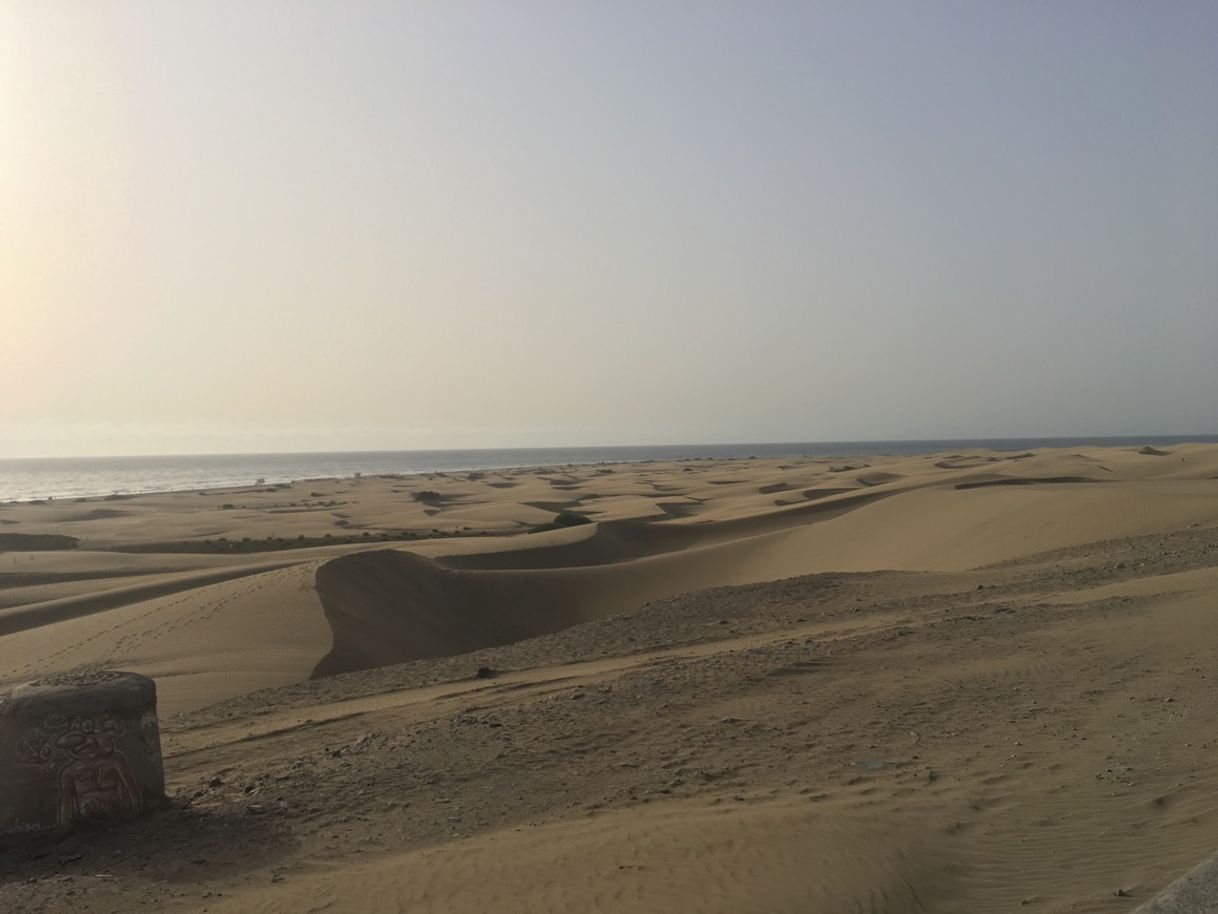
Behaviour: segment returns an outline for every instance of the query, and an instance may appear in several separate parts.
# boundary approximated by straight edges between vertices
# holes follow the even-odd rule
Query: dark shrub
[[[560,511],[552,522],[555,527],[569,527],[588,524],[592,523],[591,519],[586,516],[569,511]]]

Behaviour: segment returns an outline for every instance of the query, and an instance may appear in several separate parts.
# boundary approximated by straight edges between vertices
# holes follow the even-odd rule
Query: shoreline
[[[364,480],[414,479],[420,477],[434,478],[466,474],[482,474],[508,471],[520,473],[556,472],[583,467],[635,466],[654,463],[729,462],[762,458],[729,456],[725,457],[698,457],[676,458],[666,461],[653,458],[641,458],[636,460],[573,462],[558,464],[484,466],[436,471],[420,470],[416,472],[390,473],[370,473],[356,472],[346,475],[321,476],[280,479],[269,478],[264,481],[235,485],[191,487],[104,493],[42,496],[31,499],[14,499],[0,500],[0,505],[24,506],[56,503],[63,504],[83,504],[98,501],[121,501],[144,497],[191,495],[249,494],[287,488],[297,484],[316,483],[343,483]],[[859,453],[833,459],[857,459],[869,456]],[[770,459],[823,459],[806,456]]]
[[[63,489],[0,498],[0,505],[25,505],[51,501],[66,503],[163,495],[210,494],[314,482],[337,482],[360,478],[407,478],[466,473],[561,470],[565,468],[701,461],[729,461],[753,459],[842,459],[912,457],[945,453],[949,450],[981,450],[1002,453],[1021,450],[1079,447],[1134,447],[1140,445],[1174,446],[1218,443],[1218,435],[1172,435],[1036,438],[930,439],[859,442],[785,442],[702,445],[610,446],[601,448],[475,449],[408,451],[287,452],[282,454],[182,455],[104,457],[0,458],[0,488],[3,484],[5,466],[66,463],[95,464],[146,462],[150,468],[157,462],[267,461],[334,460],[347,462],[350,472],[320,475],[258,474],[254,463],[250,471],[255,481],[142,487],[102,486],[85,492]],[[558,461],[475,463],[392,471],[378,468],[359,470],[356,465],[372,466],[377,459],[405,461],[434,455],[531,453],[539,456],[549,450],[569,455],[579,451],[598,451],[602,456]],[[741,453],[700,454],[695,451],[708,449],[737,450]],[[620,451],[649,451],[648,455],[620,456]],[[83,468],[76,475],[88,475],[91,471]]]

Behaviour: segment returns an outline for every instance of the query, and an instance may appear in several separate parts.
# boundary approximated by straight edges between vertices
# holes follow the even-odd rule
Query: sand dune
[[[65,597],[30,603],[0,611],[0,635],[8,634],[146,601],[170,594],[201,589],[209,585],[264,572],[275,568],[293,566],[297,562],[281,562],[175,575],[159,574],[148,576],[154,578],[98,590],[95,578],[94,591],[86,595]]]
[[[299,658],[290,667],[320,674],[469,651],[543,634],[692,590],[770,580],[822,571],[961,570],[1017,559],[1066,545],[1153,532],[1218,518],[1215,448],[1181,447],[1169,459],[1137,451],[1042,452],[1003,463],[999,474],[990,455],[870,460],[857,488],[815,484],[840,479],[840,465],[738,461],[726,465],[655,465],[574,469],[561,475],[512,471],[479,478],[433,478],[410,485],[395,479],[299,484],[291,489],[145,497],[125,500],[121,509],[68,506],[4,506],[5,514],[41,534],[70,524],[88,544],[122,541],[129,518],[139,517],[144,537],[188,535],[167,542],[203,550],[194,554],[148,553],[149,541],[126,543],[141,552],[78,551],[0,555],[0,585],[0,633],[16,636],[80,617],[130,608],[141,618],[155,619],[171,593],[205,604],[220,583],[293,566],[314,574],[329,627],[310,626],[311,639],[290,639]],[[553,516],[531,498],[557,485],[573,487],[587,506],[624,498],[643,519],[611,520],[548,533],[384,541],[394,527],[408,530],[426,504],[459,514],[459,528],[478,535],[507,526],[522,530]],[[287,549],[288,537],[259,540],[245,534],[282,521],[284,504],[345,514],[344,542],[330,546]],[[283,681],[282,664],[263,664],[250,652],[249,666],[214,678],[202,661],[182,682],[217,679],[219,691],[190,689],[191,699],[171,681],[162,690],[174,708]],[[195,654],[210,658],[234,642],[223,614],[192,627]],[[5,682],[19,678],[29,638],[9,636],[0,642]],[[94,663],[88,649],[34,657],[49,670]],[[294,600],[264,607],[268,631],[295,625]],[[148,669],[182,669],[182,657],[147,656]],[[105,624],[91,647],[100,659],[114,656]],[[674,517],[656,486],[690,499]],[[772,495],[794,489],[803,495],[795,504],[775,505]]]
[[[909,491],[875,503],[854,496],[850,513],[826,512],[827,520],[807,522],[831,502],[748,521],[719,521],[695,527],[656,527],[635,523],[603,524],[579,541],[516,551],[456,556],[432,562],[389,551],[336,559],[319,569],[318,584],[334,633],[335,649],[317,671],[329,673],[465,652],[544,634],[691,590],[792,577],[819,571],[896,569],[958,571],[1017,559],[1067,545],[1150,533],[1187,523],[1218,523],[1218,491],[1187,486],[1169,491],[1136,487],[1120,493],[1095,492],[1074,478],[1022,478],[1019,493],[959,490],[985,490],[995,482],[956,484],[951,492],[940,489]],[[755,532],[776,524],[775,532]],[[996,531],[994,517],[1005,519]],[[1043,486],[1054,492],[1028,491]]]
[[[316,565],[302,564],[248,572],[212,572],[203,579],[174,577],[137,588],[103,592],[93,599],[74,598],[7,611],[6,621],[25,622],[27,627],[0,639],[6,679],[20,682],[56,669],[133,668],[157,677],[162,707],[169,711],[185,710],[268,685],[299,681],[310,675],[319,658],[331,645],[331,634],[313,586]],[[40,625],[29,624],[41,613]]]

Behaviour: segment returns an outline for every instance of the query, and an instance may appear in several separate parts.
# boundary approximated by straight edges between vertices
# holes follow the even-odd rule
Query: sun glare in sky
[[[1206,3],[565,3],[17,2],[0,7],[0,407],[0,456],[1212,432],[1218,377],[1218,159],[1218,6]]]

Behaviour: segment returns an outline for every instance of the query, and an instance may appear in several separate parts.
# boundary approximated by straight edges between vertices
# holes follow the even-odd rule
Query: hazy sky
[[[1218,3],[1203,2],[574,2],[249,2],[4,0],[0,5],[0,456],[1202,432],[1218,429]]]

